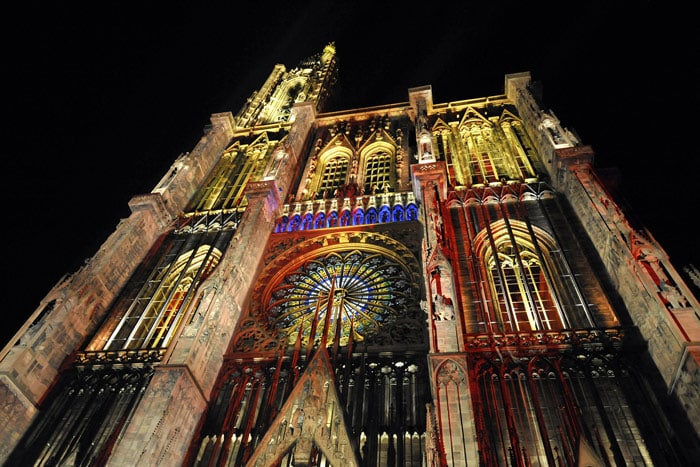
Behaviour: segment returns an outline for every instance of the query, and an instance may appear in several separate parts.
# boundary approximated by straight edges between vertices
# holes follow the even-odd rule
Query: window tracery
[[[344,252],[334,252],[311,260],[286,273],[284,278],[271,290],[267,313],[274,319],[275,327],[286,333],[291,344],[300,336],[304,345],[320,342],[324,336],[330,342],[337,338],[342,346],[351,340],[358,342],[377,334],[381,325],[394,323],[405,314],[405,309],[416,293],[407,273],[399,263],[384,255],[356,250]]]
[[[166,349],[184,322],[188,306],[194,299],[196,289],[216,268],[232,235],[235,230],[218,230],[220,231],[182,235],[170,234],[153,253],[152,259],[146,262],[133,276],[113,306],[114,311],[86,348],[86,354],[140,350],[155,350]]]
[[[549,251],[544,232],[539,233],[540,237],[532,237],[521,222],[512,220],[507,223],[501,221],[493,224],[489,229],[491,237],[488,242],[484,241],[482,254],[495,309],[493,325],[505,332],[524,332],[536,330],[559,330],[566,327],[552,288],[553,277],[550,273],[549,265],[545,263]]]
[[[207,183],[201,188],[187,210],[198,212],[246,207],[248,203],[244,191],[249,181],[260,180],[264,177],[264,173],[270,162],[272,155],[279,146],[272,142],[263,134],[255,141],[248,145],[237,144],[224,153],[219,163],[215,168]]]
[[[380,149],[366,157],[364,168],[364,193],[369,194],[376,194],[387,191],[391,188],[393,183],[392,176],[392,162],[393,156],[389,152]]]
[[[167,347],[184,314],[185,305],[191,296],[189,292],[202,278],[207,276],[218,263],[222,253],[210,245],[203,245],[198,248],[182,254],[170,264],[164,264],[158,268],[147,282],[138,297],[106,342],[105,350],[160,348]]]

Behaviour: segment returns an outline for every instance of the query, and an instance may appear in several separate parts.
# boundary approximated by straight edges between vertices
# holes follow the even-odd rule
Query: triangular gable
[[[460,126],[464,125],[467,122],[473,120],[479,120],[488,126],[492,126],[492,123],[483,115],[472,106],[468,106],[464,109],[464,113],[459,125]]]
[[[398,146],[396,140],[387,132],[383,128],[379,128],[371,133],[367,138],[358,148],[361,152],[365,148],[376,143],[382,144],[392,148]]]
[[[426,270],[430,271],[434,269],[439,266],[448,266],[451,270],[451,264],[444,253],[442,248],[438,243],[434,248],[427,260],[427,266]]]
[[[451,127],[441,118],[437,118],[432,127],[431,131],[434,133],[441,131],[448,130],[450,130]]]
[[[521,121],[521,119],[516,115],[510,111],[506,109],[504,109],[500,117],[499,116],[499,121],[516,119],[515,120]]]
[[[267,145],[271,144],[270,143],[269,137],[267,131],[264,131],[252,141],[249,144],[249,146]]]
[[[233,144],[227,147],[224,152],[238,151],[242,149],[242,147],[248,147],[260,145],[270,145],[271,143],[269,136],[267,131],[263,131],[258,135],[251,141],[247,143],[241,143],[241,139],[236,139]]]
[[[340,132],[331,138],[331,139],[320,152],[324,152],[336,148],[340,147],[350,149],[348,150],[353,151],[353,145],[347,137],[345,133]]]
[[[240,140],[236,140],[236,141],[225,149],[224,152],[229,152],[236,151],[240,150],[241,144]]]
[[[247,464],[252,466],[261,465],[271,465],[293,450],[295,459],[303,465],[308,461],[314,445],[326,456],[331,466],[346,466],[351,467],[360,465],[359,458],[351,438],[335,383],[335,379],[327,349],[322,346],[315,354],[273,422],[260,442]]]
[[[579,467],[605,467],[606,464],[595,451],[591,445],[586,440],[583,436],[579,436],[578,451],[576,466]]]

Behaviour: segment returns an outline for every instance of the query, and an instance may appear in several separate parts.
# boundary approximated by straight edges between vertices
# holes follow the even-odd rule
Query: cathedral
[[[129,211],[90,259],[56,284],[0,354],[0,464],[8,466],[277,466],[282,467],[423,466],[687,466],[700,460],[700,303],[655,239],[625,213],[603,171],[596,168],[593,151],[544,107],[529,71],[505,75],[502,94],[444,103],[433,102],[431,85],[408,89],[406,102],[356,109],[332,109],[339,60],[334,42],[292,68],[278,64],[237,113],[213,113],[195,147],[179,155],[151,192],[132,196]]]

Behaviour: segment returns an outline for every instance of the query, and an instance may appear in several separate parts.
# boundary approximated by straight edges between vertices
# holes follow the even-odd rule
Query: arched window
[[[156,267],[123,317],[118,323],[104,345],[104,350],[149,349],[162,349],[168,346],[183,317],[186,305],[191,300],[192,292],[202,279],[208,276],[218,263],[222,253],[210,244],[203,244],[197,248],[180,254],[174,261],[164,263]]]
[[[283,232],[286,230],[286,226],[289,220],[287,216],[282,216],[279,220],[275,229],[275,233],[278,233]]]
[[[343,210],[340,216],[340,226],[349,226],[351,223],[351,215],[349,209],[344,209],[346,210]]]
[[[328,214],[327,219],[327,227],[331,228],[333,227],[337,227],[338,225],[338,213],[334,211],[333,211]]]
[[[417,220],[418,218],[418,210],[416,205],[414,204],[409,204],[406,208],[406,220],[410,221],[413,220]]]
[[[365,218],[365,224],[373,224],[377,223],[377,212],[376,208],[372,207],[370,207],[367,211]]]
[[[364,193],[369,194],[381,193],[386,189],[390,189],[392,184],[391,172],[392,164],[392,155],[388,152],[382,149],[367,156],[364,169]]]
[[[485,235],[481,238],[482,244],[481,255],[488,278],[493,301],[493,323],[500,331],[511,332],[541,330],[560,330],[566,327],[553,293],[549,268],[544,262],[549,256],[549,245],[554,243],[544,241],[546,234],[540,231],[540,237],[532,237],[526,227],[522,222],[512,220],[508,222],[501,221],[496,222],[483,232],[490,232],[491,238],[486,242]]]
[[[262,179],[265,169],[276,145],[265,137],[261,135],[255,142],[247,146],[236,146],[228,149],[212,172],[208,181],[196,194],[186,211],[200,211],[240,208],[246,207],[248,202],[245,193],[245,188],[250,180]]]
[[[391,221],[391,212],[389,207],[385,205],[380,208],[379,215],[379,223],[387,223]]]
[[[348,171],[349,162],[349,158],[344,155],[339,155],[328,158],[324,163],[322,175],[316,197],[317,199],[321,198],[325,199],[333,197],[337,189],[341,186],[346,183],[346,179]]]
[[[293,232],[298,230],[301,223],[301,215],[297,214],[292,217],[291,217],[287,227],[287,231],[289,232]]]
[[[325,222],[326,218],[325,213],[321,212],[320,212],[318,213],[317,213],[314,219],[313,228],[316,229],[320,229],[325,227]]]

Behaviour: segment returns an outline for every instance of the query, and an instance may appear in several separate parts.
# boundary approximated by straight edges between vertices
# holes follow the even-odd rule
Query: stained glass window
[[[397,263],[383,255],[355,250],[348,252],[336,252],[311,260],[287,275],[272,291],[269,306],[270,313],[276,321],[276,326],[288,333],[290,341],[295,341],[300,332],[304,344],[321,341],[323,334],[331,343],[337,332],[341,345],[347,343],[352,329],[352,340],[357,341],[371,335],[385,322],[394,319],[413,293],[405,270]]]

